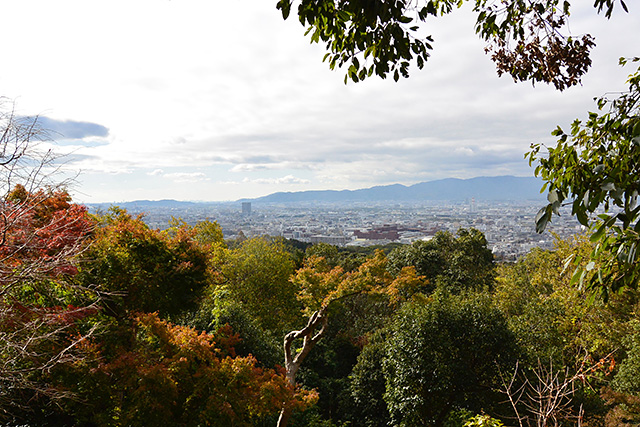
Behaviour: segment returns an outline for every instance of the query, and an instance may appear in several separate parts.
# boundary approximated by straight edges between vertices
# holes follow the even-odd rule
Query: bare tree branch
[[[508,382],[501,373],[502,383],[502,392],[506,394],[520,427],[527,426],[545,427],[565,425],[567,423],[574,423],[580,427],[584,417],[584,408],[580,406],[576,415],[573,398],[580,384],[590,387],[589,380],[593,379],[596,373],[606,369],[613,360],[613,352],[594,363],[586,353],[580,363],[573,371],[566,367],[560,369],[555,367],[551,359],[548,365],[544,365],[538,359],[538,366],[532,370],[531,377],[526,376],[517,366]],[[525,412],[519,411],[520,406]],[[520,385],[516,386],[519,381]]]
[[[98,324],[79,329],[77,321],[98,311],[99,293],[94,289],[82,288],[70,280],[76,269],[76,259],[86,248],[91,225],[83,207],[71,204],[66,189],[71,180],[59,179],[59,157],[44,144],[49,140],[48,133],[39,126],[38,117],[19,117],[13,104],[7,109],[7,100],[0,98],[0,420],[11,412],[11,408],[28,408],[28,402],[16,400],[23,390],[30,396],[44,396],[52,400],[68,398],[70,394],[66,391],[55,388],[40,379],[58,365],[75,362],[84,356],[77,348],[97,331]],[[65,296],[81,302],[78,307],[66,303]],[[53,199],[58,205],[50,206]]]

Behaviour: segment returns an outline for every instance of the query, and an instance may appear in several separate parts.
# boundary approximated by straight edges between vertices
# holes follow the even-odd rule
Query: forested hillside
[[[555,252],[534,251],[515,264],[496,264],[481,232],[462,229],[455,235],[441,232],[429,241],[367,253],[351,251],[324,244],[303,248],[288,241],[267,238],[225,242],[215,222],[190,226],[176,219],[166,231],[153,230],[117,207],[95,218],[69,201],[65,193],[31,193],[19,185],[4,203],[18,203],[40,197],[31,222],[13,224],[5,229],[3,270],[24,271],[73,247],[73,256],[66,262],[9,285],[3,281],[1,417],[6,425],[212,425],[369,426],[556,425],[615,426],[640,423],[640,326],[637,319],[638,293],[630,289],[614,295],[606,304],[573,286],[564,262],[569,254],[589,252],[589,240],[559,241]],[[53,233],[40,232],[38,224],[50,222],[65,217]],[[15,244],[29,232],[39,236],[38,245]]]

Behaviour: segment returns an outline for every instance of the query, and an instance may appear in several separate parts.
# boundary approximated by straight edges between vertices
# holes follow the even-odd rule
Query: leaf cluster
[[[332,69],[346,65],[345,83],[350,79],[356,82],[363,80],[374,75],[384,78],[391,74],[395,81],[409,76],[409,66],[414,60],[419,69],[423,67],[430,55],[432,40],[430,36],[419,38],[415,36],[419,27],[416,22],[425,20],[428,15],[435,15],[440,11],[448,10],[459,1],[443,0],[431,0],[419,8],[410,0],[384,1],[353,0],[325,1],[316,1],[302,0],[298,6],[298,16],[302,25],[306,26],[312,42],[326,42],[327,53],[324,58]],[[293,0],[280,0],[276,6],[282,11],[284,19],[288,18],[293,4]]]
[[[294,262],[289,251],[282,241],[262,238],[244,240],[238,247],[220,252],[214,266],[217,275],[214,287],[221,287],[225,289],[228,298],[241,304],[262,327],[275,333],[282,334],[299,321],[299,308],[295,295],[296,291],[294,285],[288,280],[294,272]]]
[[[359,406],[378,408],[374,414],[366,415],[367,425],[384,425],[384,418],[377,424],[374,419],[384,413],[381,407],[385,404],[390,418],[387,422],[394,425],[406,426],[421,425],[441,425],[454,408],[466,408],[479,412],[483,406],[487,410],[496,399],[491,389],[499,384],[498,367],[508,370],[515,361],[516,351],[515,341],[501,312],[491,305],[488,298],[477,295],[454,296],[439,292],[427,300],[417,300],[403,305],[387,328],[361,353],[353,373],[354,396]],[[362,385],[370,388],[363,390]]]
[[[346,272],[340,267],[329,267],[324,258],[313,256],[307,258],[305,264],[291,279],[298,289],[298,299],[303,303],[306,314],[325,308],[331,304],[344,298],[362,294],[381,294],[386,295],[391,303],[396,303],[416,292],[423,284],[423,277],[417,275],[413,267],[403,268],[397,276],[392,275],[388,270],[388,263],[387,258],[382,251],[377,251],[374,255],[362,264],[354,272]]]
[[[636,288],[640,275],[636,255],[640,239],[640,206],[637,202],[640,184],[640,73],[640,68],[627,79],[628,90],[611,99],[606,96],[596,100],[599,112],[591,112],[585,122],[577,120],[572,123],[570,133],[565,133],[559,126],[552,134],[558,137],[557,146],[548,148],[547,156],[540,154],[542,146],[534,143],[526,156],[531,164],[538,162],[534,172],[546,182],[542,190],[548,190],[548,204],[540,210],[536,218],[536,231],[541,232],[563,204],[571,204],[572,212],[583,226],[591,228],[592,234],[591,239],[596,245],[586,266],[575,271],[574,283],[583,283],[590,271],[596,272],[588,282],[589,288],[600,291],[606,299],[610,290],[615,292],[625,287]],[[570,261],[579,266],[583,259],[576,258]]]
[[[392,273],[397,273],[404,267],[410,266],[414,267],[417,273],[425,277],[429,281],[421,291],[428,294],[438,286],[445,287],[452,292],[459,292],[463,290],[492,288],[495,276],[493,255],[487,244],[485,236],[477,229],[459,229],[456,236],[449,232],[439,232],[431,239],[427,241],[417,241],[412,244],[395,249],[389,255],[389,268]]]
[[[112,208],[109,213],[100,218],[100,225],[96,228],[90,248],[85,252],[82,267],[77,278],[78,282],[88,287],[97,287],[105,296],[105,305],[107,312],[116,317],[127,317],[129,313],[140,311],[149,312],[158,312],[162,316],[176,315],[185,310],[194,307],[201,293],[208,283],[207,252],[195,242],[197,229],[184,229],[178,232],[174,230],[165,233],[148,228],[140,218],[133,218],[124,209]]]

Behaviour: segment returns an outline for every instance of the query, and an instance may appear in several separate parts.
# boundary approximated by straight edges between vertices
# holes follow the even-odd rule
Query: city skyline
[[[21,116],[40,116],[42,126],[52,131],[60,151],[67,153],[66,167],[72,175],[79,171],[78,184],[71,189],[75,200],[90,203],[148,199],[205,200],[220,201],[259,197],[279,191],[356,189],[398,183],[407,185],[449,177],[464,178],[501,175],[532,176],[532,171],[523,157],[531,142],[553,143],[552,130],[558,125],[568,128],[574,118],[583,118],[596,108],[592,98],[624,89],[624,79],[631,69],[617,66],[619,56],[631,55],[630,41],[640,39],[640,19],[635,9],[626,14],[617,8],[610,22],[588,5],[574,5],[570,26],[575,36],[590,31],[596,38],[592,68],[581,85],[560,93],[545,85],[514,84],[509,77],[498,78],[491,60],[483,53],[484,43],[474,35],[474,21],[468,7],[427,23],[423,34],[432,34],[435,41],[432,56],[423,69],[411,68],[411,78],[400,81],[373,79],[357,84],[343,85],[344,70],[331,71],[323,61],[323,46],[310,45],[295,17],[284,22],[273,1],[249,0],[242,3],[193,1],[88,2],[63,0],[55,3],[32,0],[5,5],[6,16],[12,16],[0,30],[8,44],[5,57],[12,59],[0,76],[0,92]]]

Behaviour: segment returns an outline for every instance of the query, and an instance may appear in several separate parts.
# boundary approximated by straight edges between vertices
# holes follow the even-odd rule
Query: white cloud
[[[174,173],[166,173],[162,176],[175,182],[184,183],[192,183],[204,181],[208,181],[210,179],[204,173],[198,172],[186,173],[188,172],[176,172]]]
[[[248,178],[244,178],[242,182],[245,183],[262,184],[277,185],[300,184],[308,184],[311,182],[306,179],[297,178],[292,175],[288,175],[283,177],[277,178],[258,178],[252,179]]]
[[[259,164],[250,164],[242,163],[244,164],[239,164],[234,166],[229,170],[232,172],[250,172],[269,169],[269,167],[265,165]]]
[[[468,147],[459,147],[454,150],[454,152],[455,154],[468,156],[473,156],[474,154],[474,150]]]

